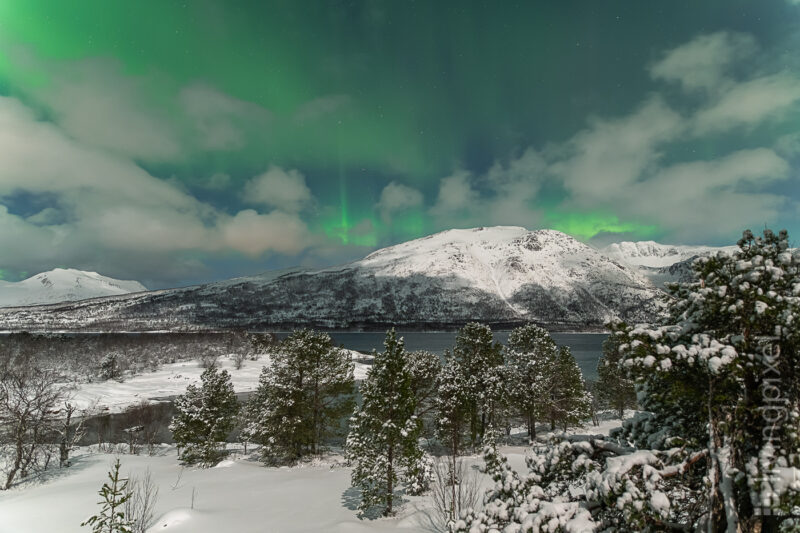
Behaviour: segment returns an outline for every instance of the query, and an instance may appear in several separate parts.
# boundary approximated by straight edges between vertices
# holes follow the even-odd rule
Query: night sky
[[[732,244],[746,227],[788,229],[796,246],[800,237],[800,0],[518,2],[410,1],[101,1],[0,0],[0,277],[12,281],[55,267],[72,267],[140,281],[153,288],[215,280],[296,265],[325,266],[363,257],[373,249],[450,228],[505,224],[558,229],[597,246],[619,240],[655,240],[668,243]]]

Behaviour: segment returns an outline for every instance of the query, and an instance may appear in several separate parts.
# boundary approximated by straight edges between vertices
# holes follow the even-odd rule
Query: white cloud
[[[722,94],[720,98],[707,107],[699,111],[695,118],[695,127],[698,134],[704,134],[725,131],[738,126],[750,126],[755,125],[775,116],[781,111],[800,101],[800,79],[788,73],[787,72],[759,77],[732,85]]]
[[[656,165],[662,154],[657,147],[676,138],[684,129],[684,120],[658,97],[652,97],[628,116],[612,119],[592,119],[588,128],[578,133],[563,146],[558,159],[551,164],[550,171],[563,180],[564,185],[576,198],[590,202],[616,195],[618,190],[637,180],[647,169]]]
[[[242,148],[246,143],[246,133],[252,132],[253,129],[266,128],[270,122],[271,114],[259,105],[231,97],[210,86],[203,84],[194,84],[180,90],[179,100],[184,111],[193,123],[197,134],[200,147],[204,149],[217,150],[232,150]]]
[[[723,32],[698,36],[692,40],[667,52],[659,61],[650,67],[650,73],[653,78],[680,83],[683,88],[690,91],[701,89],[706,90],[714,89],[724,82],[729,68],[734,61],[740,61],[755,53],[757,47],[753,38],[746,34]]]
[[[243,200],[250,204],[260,204],[292,212],[299,211],[312,202],[312,194],[305,181],[305,177],[296,168],[286,171],[273,164],[267,171],[253,178],[246,183],[243,192]]]
[[[297,215],[280,210],[263,213],[247,210],[230,215],[198,200],[167,181],[156,179],[126,158],[86,146],[67,136],[51,123],[37,121],[32,112],[15,99],[0,96],[0,144],[3,148],[0,169],[0,200],[22,192],[54,199],[53,205],[26,220],[8,211],[8,207],[0,204],[0,244],[4,251],[0,267],[21,270],[48,269],[61,264],[98,270],[113,276],[135,278],[180,279],[187,271],[203,266],[197,262],[198,254],[217,252],[239,252],[253,256],[267,252],[296,253],[317,242]]]
[[[392,181],[382,190],[379,201],[376,206],[381,214],[382,219],[388,223],[395,213],[422,206],[424,199],[422,193],[418,190],[400,183]]]
[[[50,83],[32,88],[33,99],[50,110],[56,123],[71,136],[82,143],[106,149],[118,154],[154,161],[175,160],[181,158],[184,151],[178,129],[165,116],[165,111],[153,107],[147,98],[147,86],[155,82],[152,76],[133,76],[123,74],[121,66],[115,61],[103,59],[90,59],[63,64],[57,63],[44,65],[29,55],[22,61],[35,69],[46,68]]]
[[[695,161],[668,166],[651,177],[619,192],[619,199],[613,205],[617,213],[656,223],[678,240],[689,242],[701,242],[710,238],[730,237],[746,225],[768,223],[776,220],[789,201],[787,197],[775,193],[761,192],[765,186],[788,179],[789,164],[772,150],[761,148],[736,151],[712,161]]]
[[[453,175],[446,177],[441,180],[437,200],[431,211],[435,216],[445,216],[455,214],[460,214],[476,205],[480,197],[477,191],[474,190],[470,182],[470,174],[465,171],[457,171]]]
[[[241,251],[252,256],[257,256],[268,250],[286,254],[297,254],[316,241],[309,231],[305,223],[295,214],[278,211],[273,211],[267,214],[260,214],[253,210],[243,210],[221,224],[222,246]]]

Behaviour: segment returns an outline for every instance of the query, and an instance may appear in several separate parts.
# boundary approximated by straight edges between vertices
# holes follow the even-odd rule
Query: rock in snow
[[[617,317],[636,322],[650,322],[663,312],[662,293],[638,268],[638,264],[669,264],[669,260],[681,261],[689,252],[680,247],[664,247],[655,243],[621,243],[615,248],[596,250],[559,231],[549,230],[529,231],[521,227],[498,227],[449,230],[377,251],[360,260],[336,267],[317,270],[287,270],[192,287],[110,297],[83,302],[22,309],[0,309],[0,329],[57,330],[145,330],[229,328],[289,328],[299,326],[323,328],[384,328],[391,325],[409,328],[453,327],[475,319],[496,326],[511,326],[530,321],[561,329],[600,328],[606,319]],[[656,261],[641,262],[644,256],[660,258]]]
[[[58,268],[51,271],[41,273],[19,282],[9,282],[0,280],[0,307],[25,306],[83,300],[85,299],[147,291],[146,287],[136,281],[123,281],[103,276],[95,272],[89,272],[73,269],[66,269]]]

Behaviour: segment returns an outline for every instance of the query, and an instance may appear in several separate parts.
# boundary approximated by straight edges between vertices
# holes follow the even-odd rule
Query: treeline
[[[8,334],[0,337],[0,368],[12,366],[33,366],[62,374],[66,380],[101,380],[110,379],[123,380],[129,375],[157,370],[161,365],[188,359],[197,359],[210,362],[223,355],[238,354],[247,357],[271,343],[273,336],[269,334],[253,334],[242,331],[221,332],[139,333],[65,334],[34,334],[25,332]]]
[[[432,455],[456,458],[481,446],[490,427],[509,435],[513,425],[527,427],[529,439],[535,438],[536,425],[543,422],[549,430],[565,430],[590,418],[597,403],[587,389],[577,363],[567,347],[558,347],[546,330],[531,324],[513,330],[505,347],[494,340],[490,327],[472,322],[458,331],[453,349],[442,358],[428,351],[408,351],[393,329],[387,333],[383,351],[374,353],[374,362],[357,391],[350,353],[334,345],[328,334],[304,329],[293,332],[272,351],[269,365],[263,368],[258,387],[243,406],[237,403],[228,373],[211,366],[203,373],[200,386],[191,385],[176,402],[176,414],[170,427],[182,462],[210,466],[224,457],[226,440],[233,434],[244,444],[257,444],[264,464],[289,464],[320,453],[328,442],[344,436],[346,457],[353,466],[353,484],[362,494],[361,511],[392,513],[395,490],[401,487],[409,494],[426,490],[433,475]]]

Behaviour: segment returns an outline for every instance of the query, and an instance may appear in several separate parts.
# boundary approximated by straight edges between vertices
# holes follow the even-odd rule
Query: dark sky
[[[590,243],[649,239],[672,243],[732,244],[746,227],[800,229],[800,1],[780,0],[551,2],[383,1],[139,2],[6,0],[0,4],[0,272],[9,281],[59,266],[80,268],[163,287],[248,274],[295,264],[321,266],[361,257],[373,249],[448,228],[505,224],[559,229]]]

